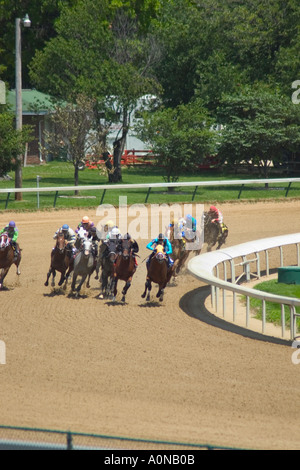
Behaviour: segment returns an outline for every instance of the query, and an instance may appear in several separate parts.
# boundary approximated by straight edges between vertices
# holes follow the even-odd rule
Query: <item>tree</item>
[[[155,59],[155,48],[151,39],[145,32],[145,21],[142,29],[134,9],[135,3],[141,8],[142,2],[125,2],[102,0],[78,0],[73,8],[63,8],[59,19],[56,24],[57,36],[48,42],[44,50],[37,53],[31,64],[30,77],[38,88],[64,100],[68,100],[71,91],[76,94],[83,93],[96,99],[98,108],[102,113],[102,119],[109,123],[118,121],[122,127],[114,146],[114,163],[113,182],[121,181],[121,157],[125,146],[126,138],[129,129],[131,112],[136,106],[137,100],[145,94],[155,92],[158,88],[155,81],[149,74],[151,61]],[[144,2],[149,6],[152,2]]]
[[[91,157],[95,154],[98,156],[104,150],[99,147],[99,138],[96,139],[96,143],[93,142],[92,137],[93,126],[95,121],[94,117],[95,109],[95,100],[89,98],[84,95],[78,95],[74,103],[60,104],[56,105],[51,117],[51,120],[55,130],[47,133],[46,138],[47,151],[51,153],[55,156],[59,156],[63,152],[68,156],[68,160],[74,165],[74,186],[78,185],[80,163],[85,160],[88,151]],[[74,194],[78,194],[77,190]]]
[[[257,165],[262,171],[264,178],[268,177],[269,168],[271,163],[281,163],[285,153],[298,151],[300,140],[300,108],[292,103],[291,99],[284,96],[277,91],[261,84],[256,86],[243,88],[238,95],[225,95],[221,102],[218,115],[218,121],[224,125],[218,153],[220,158],[232,165],[245,161],[252,165]]]
[[[16,131],[14,125],[14,117],[11,113],[7,112],[0,113],[0,176],[4,176],[8,172],[15,168],[15,164],[17,156],[23,152],[25,144],[28,141],[30,130],[29,126],[23,126],[22,131]]]
[[[190,171],[197,168],[197,165],[201,163],[206,156],[214,153],[216,142],[216,135],[211,128],[213,123],[203,105],[201,101],[197,99],[186,105],[180,105],[175,108],[164,108],[154,113],[143,113],[143,119],[137,126],[137,132],[143,140],[148,141],[152,149],[158,165],[163,165],[165,172],[165,178],[167,182],[173,182],[178,180],[180,175],[185,171]]]

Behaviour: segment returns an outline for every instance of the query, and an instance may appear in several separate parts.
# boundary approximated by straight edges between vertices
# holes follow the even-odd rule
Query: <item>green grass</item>
[[[300,298],[300,285],[279,283],[277,280],[270,280],[257,284],[254,289],[272,294],[277,295],[296,298]],[[280,304],[270,302],[266,302],[266,321],[274,324],[275,325],[281,325],[281,308]],[[257,319],[262,319],[262,301],[258,299],[254,298],[250,298],[250,306],[252,311]],[[287,327],[290,327],[290,309],[287,307],[285,307],[285,323]],[[297,319],[297,327],[299,327],[300,325],[299,319]],[[299,313],[300,312],[300,308],[296,308],[296,312]]]
[[[37,174],[41,177],[39,184],[41,187],[74,186],[74,166],[67,162],[54,161],[50,163],[23,168],[23,188],[37,188]],[[220,203],[239,199],[240,185],[223,186],[216,186],[198,187],[194,201],[199,203]],[[164,183],[164,172],[162,168],[133,166],[122,168],[122,184],[151,183]],[[80,198],[74,198],[73,192],[60,192],[58,196],[69,196],[57,198],[56,207],[60,209],[79,207],[96,207],[100,204],[103,191],[96,188],[94,191],[81,191]],[[170,203],[191,203],[195,187],[179,187],[170,192],[163,188],[156,188],[151,191],[147,202],[155,204]],[[285,198],[286,184],[277,184],[267,190],[262,185],[244,186],[240,200],[277,199]],[[212,181],[246,179],[250,176],[231,174],[215,170],[209,171],[201,171],[197,173],[184,174],[180,176],[179,182]],[[132,189],[128,190],[107,190],[103,202],[118,206],[120,195],[127,196],[127,204],[144,203],[147,193],[147,189]],[[23,193],[23,201],[15,201],[13,192],[9,197],[8,209],[15,211],[35,211],[37,207],[37,193]],[[108,184],[107,176],[102,174],[97,170],[86,169],[79,173],[79,185],[95,185]],[[54,203],[55,192],[40,193],[39,200],[39,208],[46,210],[52,208]],[[300,183],[293,183],[290,189],[288,197],[296,198],[300,196]],[[14,188],[14,173],[10,172],[11,180],[0,180],[0,188]],[[5,209],[7,195],[0,192],[0,211]]]

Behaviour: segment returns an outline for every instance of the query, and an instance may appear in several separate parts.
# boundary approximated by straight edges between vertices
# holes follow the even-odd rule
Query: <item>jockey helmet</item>
[[[187,220],[191,220],[192,218],[192,217],[189,213],[186,218]]]
[[[111,220],[110,220],[104,225],[108,227],[108,228],[112,228],[114,225],[113,221]]]
[[[9,223],[9,227],[13,227],[13,229],[16,225],[14,221],[10,221]]]
[[[164,236],[161,232],[158,236],[158,240],[164,240]]]
[[[111,235],[116,236],[120,235],[120,229],[119,231],[118,227],[114,227],[111,232]]]
[[[129,240],[131,239],[131,235],[128,233],[126,233],[123,238]]]
[[[82,219],[82,223],[89,223],[90,221],[88,216],[84,216]]]
[[[210,205],[210,211],[216,212],[217,210],[217,208],[216,207],[212,205],[211,207]]]
[[[62,230],[68,230],[69,228],[70,227],[66,224],[65,223],[62,227]]]

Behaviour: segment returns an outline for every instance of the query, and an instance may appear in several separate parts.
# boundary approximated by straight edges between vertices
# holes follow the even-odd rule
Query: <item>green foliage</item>
[[[16,157],[20,154],[24,152],[24,145],[28,138],[29,134],[29,128],[24,128],[22,132],[16,131],[14,127],[13,116],[9,112],[0,113],[0,176],[6,175],[9,171],[13,169]]]
[[[279,162],[283,159],[283,155],[297,151],[300,143],[300,109],[292,103],[292,101],[279,93],[261,84],[255,86],[242,88],[239,94],[223,96],[217,113],[219,122],[225,125],[222,135],[218,154],[221,159],[233,165],[243,160],[262,167],[264,172],[264,176],[268,177],[268,169],[271,162]]]
[[[164,165],[167,181],[177,181],[182,172],[187,170],[192,171],[203,159],[208,154],[214,152],[215,138],[215,134],[210,129],[212,123],[200,100],[196,100],[186,105],[180,105],[175,108],[164,108],[154,113],[144,113],[142,121],[136,129],[142,140],[148,142],[154,153],[157,157],[157,163]]]

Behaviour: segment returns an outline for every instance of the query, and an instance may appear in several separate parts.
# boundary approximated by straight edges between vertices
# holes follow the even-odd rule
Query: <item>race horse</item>
[[[207,250],[209,253],[216,244],[217,244],[216,250],[220,249],[223,244],[225,244],[226,240],[228,236],[228,228],[223,222],[220,229],[219,224],[212,222],[212,218],[208,212],[204,212],[204,242],[207,243]]]
[[[182,233],[179,226],[175,223],[169,230],[168,237],[172,246],[172,254],[171,256],[174,261],[174,266],[173,273],[174,279],[183,267],[189,257],[190,251],[186,250],[186,240],[182,237]]]
[[[16,258],[15,253],[13,246],[11,244],[10,239],[7,233],[3,232],[0,236],[0,291],[3,287],[4,280],[12,264],[15,264],[17,268],[17,274],[20,275],[20,271],[19,266],[21,259],[21,250],[18,245],[18,254]]]
[[[101,278],[100,280],[101,284],[101,291],[98,298],[102,299],[112,294],[112,287],[114,272],[114,264],[116,260],[117,256],[117,246],[118,240],[114,239],[110,239],[109,241],[105,243],[107,247],[106,251],[104,253],[102,261],[102,265]]]
[[[156,247],[153,255],[149,261],[147,267],[147,275],[145,285],[145,289],[141,297],[146,299],[148,302],[150,299],[150,294],[152,287],[152,282],[158,284],[158,291],[156,296],[162,303],[164,294],[164,290],[166,286],[170,280],[173,274],[174,266],[168,268],[167,254],[164,251],[163,246],[159,244]]]
[[[52,273],[52,281],[51,286],[54,287],[55,283],[56,272],[60,272],[61,276],[58,285],[61,286],[65,281],[64,288],[66,288],[68,280],[70,275],[73,270],[74,265],[74,261],[66,246],[66,241],[63,233],[59,232],[57,235],[55,247],[52,249],[50,266],[44,286],[49,286],[49,279]]]
[[[71,287],[72,292],[76,291],[76,297],[78,297],[80,293],[81,288],[87,278],[87,288],[91,287],[90,286],[90,278],[92,274],[95,269],[95,257],[93,251],[92,241],[86,238],[82,240],[82,245],[81,249],[77,253],[74,260],[74,264],[73,277]],[[79,275],[81,278],[77,287],[76,286],[76,282]]]
[[[121,301],[125,303],[125,297],[127,292],[131,285],[132,278],[136,270],[136,266],[134,257],[132,254],[132,244],[130,240],[126,239],[122,239],[120,242],[120,251],[117,255],[114,265],[113,277],[112,286],[113,297],[113,301],[115,301],[117,293],[117,285],[119,280],[125,281],[125,285],[122,291],[122,297]]]

